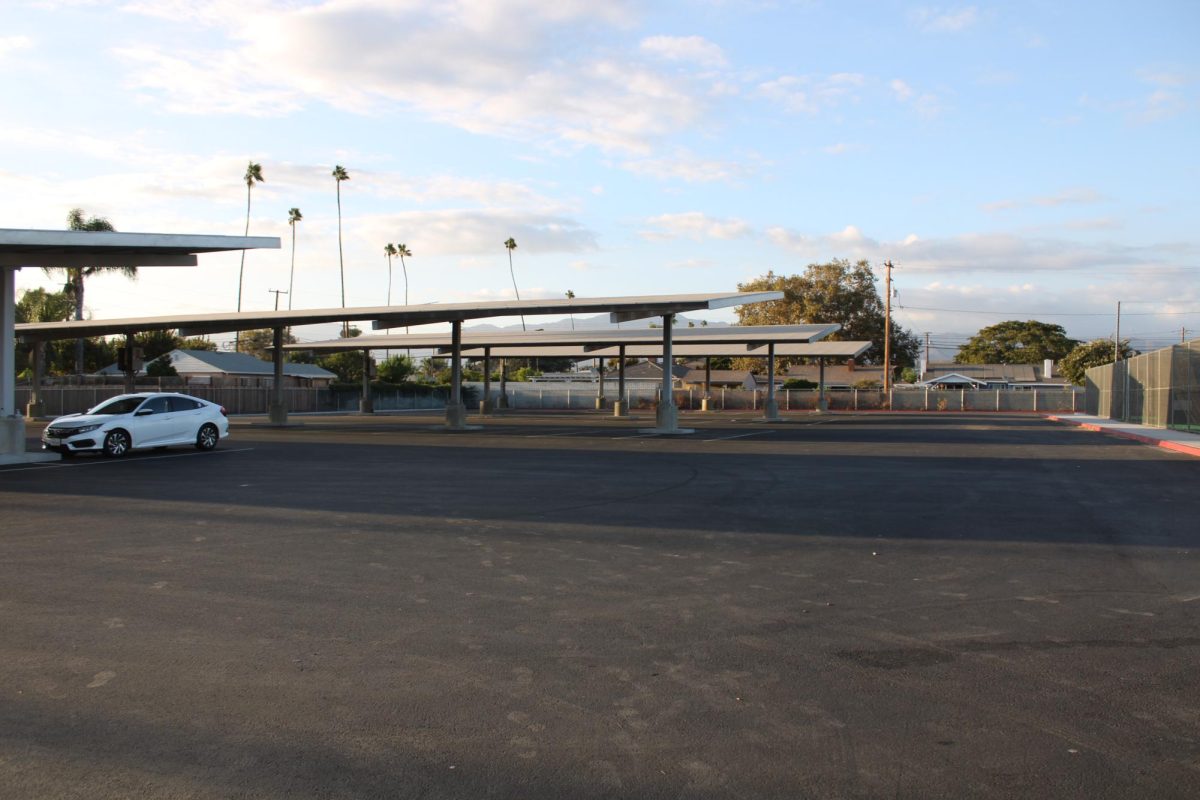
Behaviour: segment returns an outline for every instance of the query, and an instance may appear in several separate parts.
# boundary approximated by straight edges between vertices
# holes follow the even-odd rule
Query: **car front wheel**
[[[130,449],[131,441],[128,433],[119,429],[109,432],[105,438],[103,446],[103,451],[106,456],[115,458],[124,456]]]
[[[215,425],[210,423],[202,426],[197,435],[196,446],[198,450],[211,450],[215,448],[219,440],[219,432]]]

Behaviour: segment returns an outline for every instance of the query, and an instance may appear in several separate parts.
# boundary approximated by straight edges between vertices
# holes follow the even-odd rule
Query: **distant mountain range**
[[[635,330],[651,328],[651,324],[661,325],[661,318],[655,317],[618,324],[611,323],[607,314],[589,316],[579,315],[574,318],[574,328],[581,331],[588,330],[626,329]],[[558,320],[548,321],[527,322],[528,331],[545,330],[561,331],[572,329],[572,322],[569,316]],[[520,321],[516,323],[502,326],[489,323],[483,323],[476,325],[464,325],[464,332],[480,332],[491,331],[520,332],[522,328]],[[676,314],[676,328],[689,327],[690,322],[696,327],[701,327],[701,320],[681,314]],[[730,323],[717,321],[709,321],[707,327],[727,327]]]

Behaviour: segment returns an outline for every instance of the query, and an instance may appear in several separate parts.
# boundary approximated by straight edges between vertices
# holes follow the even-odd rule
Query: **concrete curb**
[[[1091,431],[1101,432],[1116,437],[1136,441],[1140,443],[1156,446],[1176,452],[1200,458],[1200,445],[1194,445],[1162,439],[1073,419],[1052,415],[1046,415],[1047,420],[1063,423]]]

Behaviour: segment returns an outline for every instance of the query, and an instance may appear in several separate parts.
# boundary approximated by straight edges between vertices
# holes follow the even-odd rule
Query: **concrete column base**
[[[764,413],[763,422],[779,422],[781,419],[779,412],[778,402],[773,400],[764,402]]]
[[[31,402],[26,405],[25,414],[25,419],[30,420],[36,419],[42,416],[44,412],[44,404],[40,402],[35,403]]]
[[[829,409],[827,400],[818,400],[816,407],[813,413],[827,413]]]
[[[509,404],[508,397],[506,393],[501,393],[498,397],[495,406],[498,409],[509,409]]]
[[[684,435],[694,433],[694,429],[678,428],[678,407],[673,404],[665,405],[660,405],[656,413],[656,427],[652,429],[643,429],[639,432],[663,435]]]
[[[286,425],[288,421],[288,409],[286,404],[278,403],[270,403],[268,413],[269,423],[276,425]]]
[[[374,414],[373,400],[369,398],[361,398],[359,406],[359,413],[364,414]]]
[[[467,414],[465,404],[461,403],[448,403],[446,407],[446,427],[449,429],[466,429]]]
[[[0,465],[58,461],[62,458],[58,453],[42,451],[25,451],[25,420],[19,416],[0,418]]]
[[[701,406],[700,410],[703,412],[708,412],[712,410],[710,406],[711,399],[706,397],[701,399]]]
[[[598,396],[595,400],[595,410],[604,410],[607,406],[607,399],[602,396]]]
[[[0,418],[0,455],[16,455],[25,453],[25,422],[23,418],[18,416]]]
[[[613,411],[615,417],[624,417],[628,415],[627,407],[625,401],[618,400],[613,403]]]
[[[479,404],[479,413],[486,416],[491,414],[493,410],[493,403],[489,400],[482,400]]]

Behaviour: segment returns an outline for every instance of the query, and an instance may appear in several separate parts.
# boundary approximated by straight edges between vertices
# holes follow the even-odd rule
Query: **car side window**
[[[171,411],[175,412],[184,411],[190,411],[199,408],[199,403],[192,399],[181,397],[169,397]]]
[[[141,407],[138,411],[144,411],[148,410],[155,414],[160,413],[165,413],[169,410],[168,405],[168,398],[162,397],[148,399]]]

